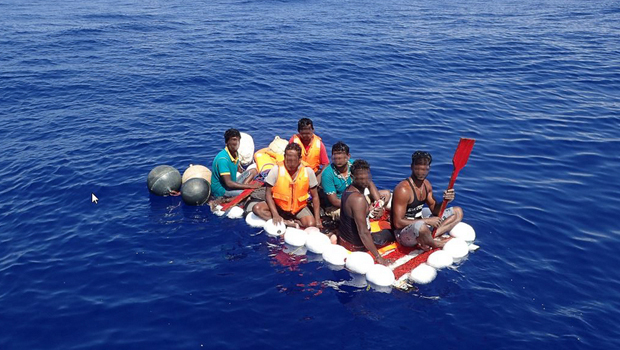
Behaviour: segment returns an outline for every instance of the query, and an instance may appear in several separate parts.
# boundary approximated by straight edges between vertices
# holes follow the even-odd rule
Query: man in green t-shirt
[[[237,180],[237,172],[242,172],[243,170],[240,165],[238,151],[241,136],[239,131],[235,129],[227,129],[224,135],[226,147],[216,155],[213,161],[212,168],[212,179],[211,188],[213,197],[234,197],[240,194],[245,189],[253,189],[262,186],[259,183],[249,184],[256,172],[255,170],[244,171]]]
[[[332,163],[324,169],[321,181],[322,193],[323,200],[322,205],[326,213],[336,219],[340,216],[341,199],[342,195],[346,189],[352,182],[350,167],[353,163],[349,151],[349,146],[340,141],[332,146]],[[372,201],[382,200],[384,204],[388,203],[391,195],[389,190],[378,190],[372,180],[368,188],[369,192],[369,196]]]

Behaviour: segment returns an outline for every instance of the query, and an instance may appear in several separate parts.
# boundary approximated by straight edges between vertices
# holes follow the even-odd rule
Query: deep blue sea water
[[[616,1],[417,1],[328,0],[256,1],[32,1],[0,0],[0,349],[247,349],[264,348],[561,349],[620,349],[620,274],[617,178],[620,170],[620,4]],[[460,136],[477,139],[471,158],[457,179],[455,204],[465,208],[465,220],[475,228],[481,248],[453,270],[442,270],[434,282],[410,293],[386,293],[335,284],[349,275],[326,268],[321,262],[303,260],[283,265],[279,243],[242,222],[214,216],[207,207],[188,207],[179,199],[150,196],[145,177],[154,166],[167,163],[182,171],[191,163],[208,165],[223,146],[223,131],[231,126],[252,134],[257,147],[265,147],[276,134],[286,139],[295,132],[297,119],[310,116],[328,148],[339,139],[351,145],[352,156],[369,160],[377,186],[391,189],[408,174],[409,155],[418,148],[433,152],[434,160],[430,178],[437,190],[448,186],[453,152]],[[90,202],[91,192],[100,198],[98,205]]]

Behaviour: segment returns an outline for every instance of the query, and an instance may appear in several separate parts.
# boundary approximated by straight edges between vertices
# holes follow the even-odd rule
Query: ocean
[[[620,121],[620,4],[616,1],[420,1],[324,0],[102,1],[1,1],[0,6],[0,349],[249,349],[370,348],[457,349],[620,349],[620,275],[618,271],[620,235],[614,213],[620,206],[618,192]],[[471,157],[457,178],[455,204],[465,209],[465,221],[476,230],[479,249],[459,265],[439,271],[436,280],[407,293],[395,290],[389,293],[351,285],[347,271],[333,271],[320,261],[286,254],[278,241],[240,221],[215,216],[207,207],[186,206],[179,197],[158,197],[147,192],[146,174],[157,165],[168,164],[183,172],[191,163],[209,166],[224,144],[223,132],[231,126],[252,135],[257,149],[266,147],[276,135],[289,139],[301,117],[310,117],[328,149],[340,139],[350,145],[352,157],[368,160],[377,187],[391,189],[409,174],[410,155],[415,149],[432,152],[433,164],[429,177],[437,193],[447,186],[452,169],[451,159],[460,136],[477,139]],[[91,192],[100,199],[92,204]]]

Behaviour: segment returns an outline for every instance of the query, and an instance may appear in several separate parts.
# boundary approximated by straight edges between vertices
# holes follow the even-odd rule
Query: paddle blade
[[[458,145],[453,158],[453,165],[455,170],[458,171],[463,168],[466,164],[475,143],[475,139],[461,138]]]

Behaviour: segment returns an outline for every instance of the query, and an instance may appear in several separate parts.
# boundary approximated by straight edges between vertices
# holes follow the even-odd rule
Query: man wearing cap
[[[319,212],[320,208],[319,199],[317,190],[318,184],[316,177],[312,169],[302,164],[301,157],[302,150],[300,146],[294,143],[290,143],[285,147],[284,162],[272,167],[265,179],[266,190],[265,201],[257,203],[252,209],[253,213],[265,220],[273,219],[274,224],[285,222],[291,226],[296,221],[304,227],[316,226],[322,228]],[[312,195],[312,202],[313,212],[308,207],[309,194]]]
[[[256,170],[249,170],[243,173],[239,179],[237,179],[237,172],[243,172],[239,159],[238,150],[241,136],[239,131],[235,129],[227,129],[224,134],[226,147],[215,156],[212,165],[212,184],[211,182],[212,195],[217,198],[220,197],[234,197],[240,194],[245,189],[249,188],[253,189],[262,186],[258,183],[249,183],[252,179],[252,175],[256,174]]]
[[[459,207],[447,208],[440,219],[438,216],[442,203],[435,200],[432,190],[432,186],[427,178],[432,160],[431,156],[428,152],[417,151],[412,154],[411,171],[411,176],[399,183],[394,190],[392,206],[392,226],[397,241],[404,246],[414,246],[418,243],[422,249],[439,248],[445,244],[445,240],[437,240],[433,238],[432,231],[436,228],[436,236],[439,237],[453,228],[463,217],[463,210]],[[449,203],[455,198],[455,190],[451,189],[443,192],[443,200]],[[421,212],[425,203],[433,215],[429,217],[423,217]]]

